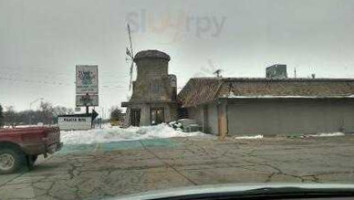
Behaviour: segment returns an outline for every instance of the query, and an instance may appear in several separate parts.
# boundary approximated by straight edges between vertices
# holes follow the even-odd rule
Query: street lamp
[[[31,102],[30,103],[30,109],[29,113],[30,111],[29,116],[29,123],[31,126],[32,122],[32,118],[31,114],[32,106],[33,104],[40,100],[43,101],[43,98],[40,98],[36,99]]]

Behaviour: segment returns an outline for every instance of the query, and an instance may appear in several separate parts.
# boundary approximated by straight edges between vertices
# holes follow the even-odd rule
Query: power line
[[[75,80],[67,80],[59,79],[52,77],[47,77],[46,79],[38,80],[22,79],[17,76],[16,78],[12,78],[14,77],[10,75],[6,76],[6,73],[5,76],[1,76],[0,74],[0,79],[9,81],[22,82],[38,83],[47,84],[47,83],[50,84],[67,85],[71,85],[68,83],[74,83],[75,85]],[[124,82],[125,81],[111,81],[109,82],[103,82],[102,85],[98,85],[101,87],[112,87],[112,86],[116,87],[120,87],[120,84],[125,85]],[[52,80],[57,80],[55,81]],[[2,75],[4,75],[3,73]],[[43,78],[42,76],[41,78]]]
[[[1,72],[1,75],[12,76],[31,76],[31,74],[36,76],[53,79],[64,75],[61,75],[57,73],[53,73],[45,72],[40,75],[38,73],[32,72],[22,72],[24,73],[16,72]],[[103,76],[100,72],[101,75],[99,76],[102,76],[106,78],[106,80],[108,76],[110,80],[111,79],[117,79],[119,82],[124,83],[126,82],[124,81],[119,81],[119,79],[123,79],[128,77],[130,75],[125,75],[119,76],[112,74],[112,71],[111,74],[103,74]],[[65,79],[69,80],[69,76],[70,77],[74,78],[76,76],[72,76],[72,74],[70,74],[70,76],[67,74],[66,73]],[[59,79],[64,79],[62,78],[61,78]]]
[[[19,67],[7,67],[1,66],[1,69],[4,71],[16,71],[10,73],[15,73],[17,74],[24,71],[31,73],[35,73],[38,74],[38,73],[55,75],[62,76],[73,76],[75,70],[75,68],[72,69],[70,73],[66,73],[55,71],[51,71],[50,68],[29,67],[23,67],[25,68]],[[112,74],[112,70],[107,70],[107,71],[100,69],[99,73],[102,74],[104,74],[106,76],[113,76],[118,78],[125,77],[129,77],[129,75],[125,74],[119,74],[119,77],[118,74]],[[71,73],[72,71],[73,73]]]
[[[0,76],[0,80],[3,80],[15,82],[36,83],[35,84],[53,85],[62,86],[75,86],[75,83],[70,84],[68,83],[59,82],[55,81],[37,81],[26,79],[16,79],[4,77]],[[125,88],[119,85],[101,85],[98,87],[111,89],[120,88]]]

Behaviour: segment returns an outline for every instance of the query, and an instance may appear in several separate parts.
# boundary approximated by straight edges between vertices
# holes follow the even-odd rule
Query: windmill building
[[[136,54],[133,60],[137,67],[137,77],[133,84],[133,90],[131,99],[127,102],[123,102],[122,107],[127,107],[127,115],[125,125],[128,126],[143,126],[159,124],[160,123],[172,121],[177,119],[177,83],[176,76],[168,73],[168,64],[170,60],[170,56],[163,52],[156,50],[144,50],[146,51],[141,51]]]

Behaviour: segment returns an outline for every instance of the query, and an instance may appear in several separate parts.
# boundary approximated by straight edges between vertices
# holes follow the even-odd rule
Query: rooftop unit
[[[275,79],[284,79],[288,78],[287,71],[287,66],[284,64],[277,64],[270,66],[266,68],[266,78]]]

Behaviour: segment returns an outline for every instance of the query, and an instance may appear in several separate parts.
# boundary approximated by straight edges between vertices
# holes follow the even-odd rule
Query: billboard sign
[[[77,65],[76,68],[76,94],[98,94],[98,66],[96,65]]]
[[[99,104],[98,95],[76,95],[76,105],[77,107],[90,106],[98,106]]]
[[[63,115],[64,116],[58,116],[58,125],[61,131],[62,130],[86,130],[91,129],[92,118],[91,115],[84,116],[80,116],[68,115],[67,116]]]

